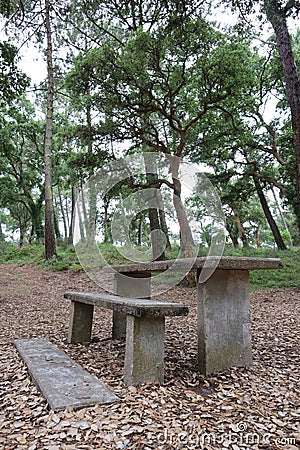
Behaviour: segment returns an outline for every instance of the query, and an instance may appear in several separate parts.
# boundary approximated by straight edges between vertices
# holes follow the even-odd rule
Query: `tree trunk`
[[[264,5],[267,17],[273,27],[276,37],[276,41],[283,69],[285,79],[288,101],[290,106],[293,132],[294,151],[296,158],[296,185],[298,202],[297,203],[297,210],[298,228],[300,234],[300,81],[294,56],[286,20],[286,11],[284,11],[280,5],[280,2],[273,0],[265,0]]]
[[[63,200],[64,200],[63,205],[63,209],[64,207],[66,221],[67,225],[67,229],[69,229],[70,225],[69,209],[68,200],[69,200],[67,195],[66,195]],[[71,201],[71,209],[72,207],[72,199]]]
[[[165,258],[164,250],[162,244],[161,239],[157,239],[157,236],[151,234],[152,251],[153,261],[162,260],[166,259]],[[150,225],[150,228],[151,232],[156,230],[160,230],[161,229],[159,219],[158,210],[155,208],[149,208],[148,213]]]
[[[4,235],[2,227],[1,216],[0,218],[0,241],[4,241],[5,239],[4,240]]]
[[[180,162],[179,158],[175,158],[171,160],[171,167],[173,186],[173,202],[180,230],[181,249],[182,257],[185,258],[194,256],[193,252],[194,248],[194,242],[192,234],[186,214],[184,206],[181,199],[181,183],[179,179],[179,166]]]
[[[31,228],[28,241],[31,246],[33,240],[34,234],[34,229],[33,224],[31,224]]]
[[[157,183],[156,185],[157,180],[156,165],[153,158],[149,158],[145,157],[144,160],[145,164],[146,174],[147,183],[151,185],[151,188],[157,188]],[[163,244],[162,240],[156,234],[151,233],[152,257],[153,261],[160,260],[164,260],[165,256]],[[148,213],[149,220],[150,224],[150,228],[151,232],[153,232],[156,230],[161,230],[161,225],[159,219],[158,209],[159,205],[159,201],[157,201],[157,208],[149,208]]]
[[[89,186],[88,205],[88,215],[87,230],[87,234],[89,239],[93,240],[95,236],[95,230],[97,219],[97,196],[96,187],[91,183],[90,188]]]
[[[261,247],[261,243],[260,236],[261,225],[259,225],[257,226],[256,235],[256,244],[257,248],[260,248]]]
[[[21,219],[19,222],[19,227],[20,235],[19,239],[18,248],[22,248],[24,244],[24,240],[26,231],[26,227],[22,221]]]
[[[161,228],[165,235],[166,241],[166,248],[170,253],[172,250],[172,249],[169,237],[169,231],[167,225],[166,219],[165,212],[163,209],[159,209],[159,216],[160,220]]]
[[[39,244],[43,242],[44,233],[43,235],[43,230],[41,208],[41,206],[39,200],[36,204],[32,202],[29,206],[30,208],[31,217],[32,223],[32,237],[33,239],[34,235],[36,236],[36,240]]]
[[[104,204],[104,217],[103,221],[104,233],[104,243],[108,243],[111,242],[111,231],[109,225],[109,219],[108,210],[110,201],[107,196],[104,196],[104,200],[103,198]]]
[[[283,240],[277,225],[274,219],[270,210],[265,196],[262,188],[256,176],[253,177],[256,189],[257,192],[266,218],[268,222],[270,227],[276,244],[279,250],[286,250],[286,247]]]
[[[272,187],[272,192],[277,209],[280,216],[283,227],[284,230],[290,235],[286,220],[285,219],[284,214],[282,210],[275,192],[273,188]],[[293,244],[292,239],[291,238],[289,244],[292,248]]]
[[[181,199],[181,183],[179,179],[179,159],[176,158],[171,161],[171,167],[173,186],[173,202],[180,230],[181,257],[186,258],[195,257],[195,246],[192,234],[188,220],[186,214],[184,206]],[[196,282],[196,278],[194,272],[189,272],[183,280],[181,284],[191,287],[195,286]]]
[[[59,182],[58,185],[58,189],[59,201],[60,209],[63,221],[64,233],[64,239],[66,240],[68,236],[67,225],[67,221],[63,204],[63,200],[62,197]]]
[[[75,190],[74,186],[72,186],[71,191],[71,216],[69,230],[69,235],[68,240],[70,244],[73,242],[73,238],[74,222],[75,200]]]
[[[174,190],[173,201],[179,225],[180,231],[181,249],[182,257],[187,258],[193,256],[193,251],[194,243],[190,227],[186,215],[185,211],[184,206],[181,199],[181,184],[179,180],[173,180],[174,186]]]
[[[56,200],[55,200],[54,217],[54,227],[56,239],[59,240],[61,238],[59,226],[59,222],[58,217],[59,217],[58,212],[58,205]]]
[[[234,218],[235,223],[236,223],[239,235],[240,238],[243,244],[243,247],[247,247],[249,246],[247,237],[239,216],[238,210],[237,208],[233,208]]]
[[[46,124],[45,142],[44,151],[45,181],[45,259],[48,260],[52,258],[56,253],[56,248],[54,222],[53,200],[52,183],[52,163],[51,159],[52,151],[53,121],[53,110],[54,88],[54,76],[52,56],[53,55],[52,44],[52,38],[50,12],[50,4],[49,0],[45,0],[45,23],[47,39],[47,101]]]
[[[235,221],[233,222],[232,223],[230,218],[230,223],[228,222],[228,218],[226,221],[226,230],[227,230],[231,240],[234,247],[237,248],[239,247],[238,236],[237,226]]]
[[[86,197],[85,193],[83,189],[83,181],[81,180],[80,200],[80,204],[78,201],[78,212],[80,227],[81,240],[86,240],[88,237],[89,232],[88,229],[88,217],[86,203]]]

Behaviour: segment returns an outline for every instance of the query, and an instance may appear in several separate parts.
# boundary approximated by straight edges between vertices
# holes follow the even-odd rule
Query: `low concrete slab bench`
[[[106,294],[98,294],[79,292],[65,292],[64,298],[71,300],[68,342],[72,343],[77,342],[89,342],[91,338],[93,311],[95,306],[111,309],[114,313],[118,313],[126,315],[126,347],[124,371],[124,381],[126,385],[137,385],[146,382],[156,382],[163,383],[164,379],[164,352],[165,316],[183,316],[188,314],[188,309],[184,304],[143,299],[124,297]],[[113,330],[113,338],[118,338],[117,330]]]
[[[47,401],[51,409],[55,411],[59,411],[64,410],[68,405],[77,408],[91,406],[98,404],[109,404],[120,400],[117,396],[103,385],[100,381],[90,374],[74,361],[55,345],[47,340],[42,338],[33,338],[29,339],[18,339],[13,342],[21,357],[26,364],[28,368],[29,373]]]

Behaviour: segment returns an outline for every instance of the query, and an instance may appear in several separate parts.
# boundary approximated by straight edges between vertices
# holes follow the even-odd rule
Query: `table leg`
[[[136,298],[151,298],[151,274],[128,274],[116,273],[114,281],[115,287],[115,294],[125,297]],[[113,320],[112,339],[123,339],[126,335],[126,315],[121,313],[113,312]]]
[[[92,326],[93,314],[94,306],[92,305],[72,301],[70,305],[70,319],[68,335],[67,340],[69,343],[84,342],[90,342],[91,338]]]
[[[249,272],[246,270],[216,270],[212,276],[204,283],[198,284],[198,359],[199,371],[204,375],[217,371],[221,371],[232,366],[244,366],[252,364],[251,345],[250,314],[249,281]]]

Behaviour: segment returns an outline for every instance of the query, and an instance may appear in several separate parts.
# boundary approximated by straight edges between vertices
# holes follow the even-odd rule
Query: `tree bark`
[[[165,260],[165,256],[164,251],[161,240],[156,238],[155,238],[152,233],[151,238],[153,257],[153,261],[161,260]],[[150,230],[152,231],[159,230],[161,229],[159,219],[158,210],[155,208],[149,208],[148,213],[150,225]]]
[[[278,200],[275,192],[272,186],[272,192],[277,209],[280,216],[283,227],[284,230],[290,235],[286,220],[285,219],[284,214]],[[292,239],[291,238],[289,244],[292,248],[293,244]]]
[[[53,197],[52,186],[52,163],[51,159],[52,151],[53,123],[53,110],[54,88],[54,74],[52,56],[53,56],[52,41],[51,19],[50,16],[50,4],[49,0],[45,0],[45,24],[47,40],[47,101],[46,126],[44,152],[45,180],[45,259],[48,260],[52,258],[56,253],[56,247],[54,223]]]
[[[144,160],[145,164],[146,174],[147,183],[153,188],[157,187],[156,181],[158,177],[156,173],[156,165],[153,159],[145,157]],[[151,237],[152,251],[152,255],[153,261],[160,260],[164,260],[165,256],[163,244],[162,240],[156,236],[152,232]],[[159,219],[158,208],[149,208],[148,213],[149,220],[150,224],[150,228],[151,232],[157,230],[161,230],[161,225]],[[157,207],[159,202],[157,200]]]
[[[72,186],[71,191],[71,216],[69,230],[69,235],[68,240],[70,244],[73,242],[73,238],[74,222],[74,215],[76,198],[75,197],[75,188],[76,187]]]
[[[173,185],[173,202],[180,230],[181,257],[188,258],[196,256],[194,250],[195,246],[192,233],[190,227],[183,203],[181,197],[181,183],[179,179],[179,159],[176,158],[171,161],[171,169]],[[196,282],[196,278],[194,272],[189,272],[183,280],[181,284],[186,286],[191,287],[195,286]]]
[[[2,227],[1,216],[0,218],[0,241],[4,241],[4,235]]]
[[[278,227],[274,219],[270,210],[265,196],[263,192],[263,190],[258,179],[254,176],[253,178],[258,196],[267,220],[269,224],[271,230],[276,244],[279,250],[285,250],[287,249],[281,235]]]
[[[286,20],[286,16],[287,12],[280,6],[280,2],[273,0],[264,0],[264,6],[267,17],[273,27],[276,37],[276,41],[283,69],[289,106],[290,105],[293,134],[294,150],[296,158],[296,185],[298,202],[297,203],[297,210],[298,228],[300,234],[300,81],[291,42]]]
[[[143,227],[142,214],[140,214],[138,218],[138,232],[137,241],[137,245],[140,246],[142,245],[142,233]]]
[[[66,240],[68,236],[67,225],[67,220],[64,208],[62,195],[61,192],[59,182],[58,185],[58,191],[59,201],[60,209],[63,221],[64,233],[64,239]]]
[[[23,247],[24,243],[24,239],[26,231],[26,229],[23,223],[20,220],[19,226],[19,230],[20,234],[18,246],[19,249]]]
[[[54,225],[55,235],[57,240],[61,239],[60,231],[59,226],[59,222],[58,218],[59,216],[58,212],[59,208],[56,199],[54,199],[55,208],[54,209]]]
[[[261,243],[260,234],[261,227],[260,223],[257,227],[256,234],[256,244],[257,248],[260,248],[261,247]]]
[[[234,247],[237,248],[239,247],[238,237],[237,226],[235,221],[231,221],[231,219],[230,218],[230,223],[228,219],[226,221],[226,229],[228,232],[230,238]]]
[[[193,254],[194,242],[192,234],[186,214],[184,206],[181,199],[181,183],[179,179],[179,159],[176,158],[171,161],[171,169],[173,185],[173,202],[177,217],[179,225],[180,231],[181,249],[182,257],[186,258],[194,256]]]
[[[243,247],[247,247],[249,246],[247,237],[239,216],[238,209],[236,208],[233,209],[234,216],[234,220],[237,226],[238,232],[241,240],[243,244]]]
[[[111,233],[109,225],[109,217],[108,210],[110,201],[108,197],[105,195],[103,200],[104,202],[104,217],[103,221],[104,233],[104,243],[108,243],[112,241],[111,237]]]
[[[161,228],[165,235],[166,241],[166,248],[170,253],[172,250],[172,249],[169,237],[169,231],[167,225],[165,211],[161,209],[159,209],[159,216],[160,220]]]

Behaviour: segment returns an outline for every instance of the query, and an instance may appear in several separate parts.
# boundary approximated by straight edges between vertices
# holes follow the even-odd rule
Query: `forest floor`
[[[150,383],[137,387],[126,387],[123,382],[124,341],[111,341],[111,312],[96,307],[93,332],[96,341],[88,345],[66,343],[69,312],[69,303],[62,298],[65,290],[99,291],[98,287],[83,273],[67,272],[51,272],[32,265],[21,266],[1,265],[0,273],[0,450],[22,449],[26,450],[141,449],[237,449],[298,449],[300,444],[300,386],[299,344],[300,340],[300,288],[289,288],[278,290],[257,291],[251,294],[252,335],[254,364],[246,368],[234,368],[208,376],[198,375],[196,365],[196,303],[194,289],[178,288],[161,296],[183,302],[189,306],[189,317],[167,318],[166,326],[165,385]],[[30,379],[26,369],[12,343],[15,338],[46,337],[99,379],[122,400],[118,403],[75,410],[68,408],[64,412],[54,413],[48,410],[46,402]]]

